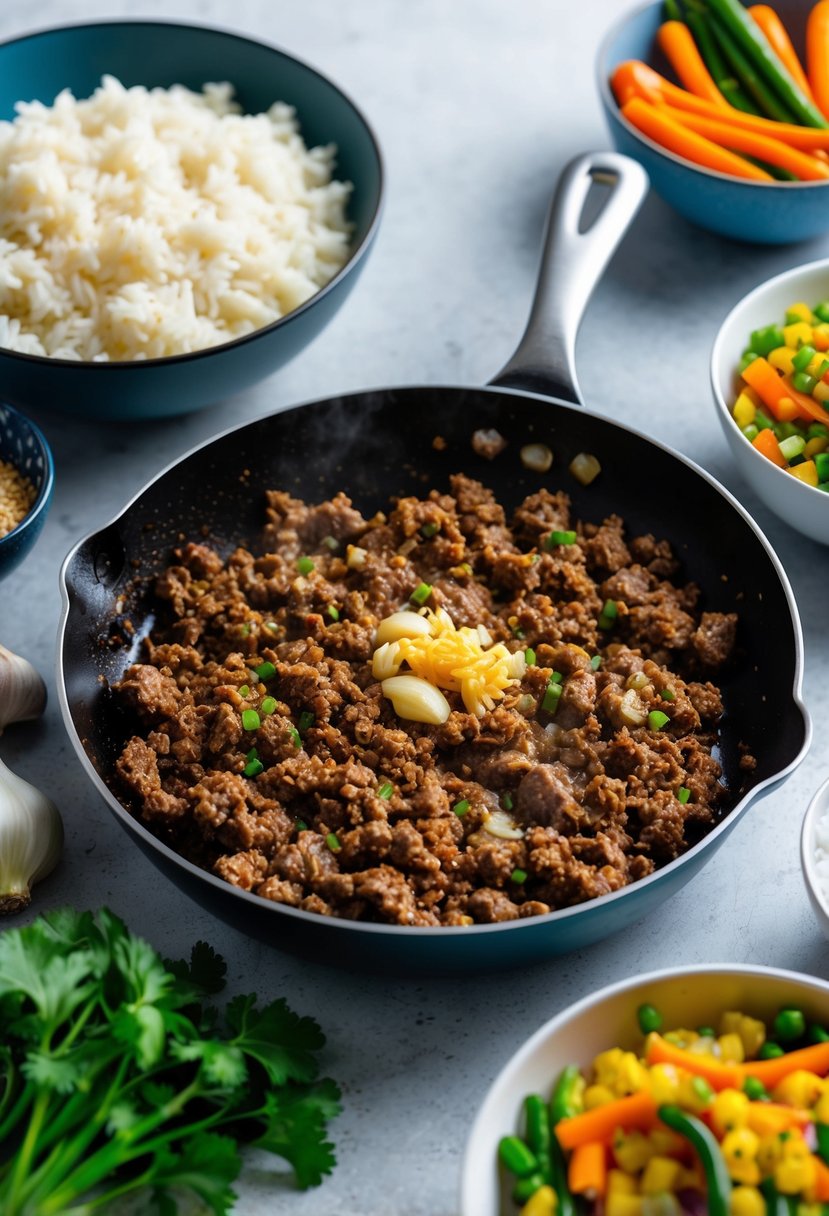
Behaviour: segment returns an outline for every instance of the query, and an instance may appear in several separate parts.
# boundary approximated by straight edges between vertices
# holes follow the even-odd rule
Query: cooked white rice
[[[347,260],[350,231],[344,215],[350,186],[332,179],[334,146],[306,149],[292,107],[277,102],[266,114],[242,115],[229,84],[208,84],[200,94],[177,85],[167,89],[126,88],[107,75],[91,98],[80,101],[64,90],[50,107],[37,102],[18,104],[14,121],[0,123],[0,346],[27,353],[77,360],[134,360],[173,355],[219,344],[267,325],[299,306],[330,280]]]

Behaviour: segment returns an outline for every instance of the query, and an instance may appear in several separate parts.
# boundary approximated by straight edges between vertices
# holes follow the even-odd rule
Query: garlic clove
[[[62,820],[54,803],[38,789],[15,774],[0,759],[0,915],[11,914],[21,911],[30,904],[31,887],[54,869],[61,855],[64,837]]]
[[[46,704],[47,694],[45,683],[31,663],[0,645],[0,734],[8,724],[35,719],[43,713]]]

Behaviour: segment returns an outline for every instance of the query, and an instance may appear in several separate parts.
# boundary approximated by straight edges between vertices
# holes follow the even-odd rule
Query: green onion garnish
[[[295,747],[300,748],[302,744],[301,736],[296,728],[292,724],[289,728],[289,735]]]
[[[297,559],[296,565],[298,572],[302,575],[309,575],[314,569],[314,562],[309,556],[303,556]]]
[[[536,654],[533,648],[527,648],[524,653],[527,666],[534,666],[536,663]]]
[[[245,731],[253,731],[258,729],[261,724],[260,717],[257,711],[253,709],[245,709],[242,713],[242,724]]]
[[[322,539],[322,544],[332,552],[336,551],[339,543],[335,537],[330,534]]]
[[[241,697],[245,698],[250,694],[250,690],[249,685],[245,684],[239,687],[238,692]]]
[[[506,791],[501,796],[500,802],[503,809],[508,811],[513,809],[514,805],[514,800],[510,792]]]
[[[421,534],[426,538],[430,538],[437,534],[440,529],[439,523],[426,523],[421,528]]]
[[[551,677],[546,688],[542,702],[542,710],[553,715],[556,711],[563,691],[561,683],[555,683]]]
[[[384,782],[377,790],[377,795],[382,799],[389,800],[393,792],[393,785],[389,782]]]
[[[545,540],[544,547],[549,550],[561,545],[571,545],[576,543],[577,539],[577,533],[572,530],[553,530]]]
[[[342,846],[336,834],[334,833],[329,833],[326,837],[326,843],[331,851],[336,853],[340,851]]]
[[[297,725],[298,730],[300,734],[304,734],[315,722],[315,714],[310,711],[304,711],[300,713]]]
[[[554,670],[549,678],[549,682],[555,684],[560,684],[563,678],[560,672]]]
[[[432,586],[422,581],[415,589],[410,596],[410,600],[415,603],[422,606],[430,596],[432,592]]]
[[[258,757],[258,749],[254,746],[247,753],[245,758],[247,762]]]
[[[660,697],[664,700],[672,703],[675,699],[675,694],[669,689],[663,689],[660,693]]]
[[[601,655],[596,654],[591,659],[591,667],[593,671],[597,671],[601,667],[602,661]]]
[[[264,769],[264,765],[258,758],[254,758],[245,765],[243,772],[246,777],[252,778],[261,773]]]
[[[251,631],[251,626],[250,622],[244,622],[240,628],[241,636],[248,637]]]
[[[273,621],[266,622],[265,628],[272,632],[277,632],[279,628],[277,623]]]
[[[266,681],[272,678],[276,673],[276,669],[273,663],[265,661],[256,668],[255,671],[256,676],[262,681]]]
[[[519,868],[515,868],[511,874],[510,877],[511,882],[520,885],[526,881],[527,877],[527,872],[523,869]]]
[[[298,832],[308,830],[308,826],[306,822],[300,819],[298,819],[295,824],[296,829]]]
[[[335,622],[339,620],[339,611],[336,606],[329,604],[326,609],[327,614],[331,620]]]
[[[605,601],[600,613],[597,624],[599,629],[606,631],[611,629],[618,615],[618,610],[615,600],[609,599]]]
[[[272,714],[276,708],[277,703],[274,697],[270,696],[266,696],[262,701],[260,707],[261,711],[266,715]]]
[[[460,817],[464,816],[468,811],[470,807],[470,803],[468,799],[463,799],[454,805],[452,809],[455,814]]]
[[[669,716],[660,710],[651,710],[648,715],[648,725],[651,730],[659,731],[670,721]]]
[[[677,798],[680,803],[685,804],[690,800],[691,795],[691,791],[688,787],[680,786],[677,792]]]

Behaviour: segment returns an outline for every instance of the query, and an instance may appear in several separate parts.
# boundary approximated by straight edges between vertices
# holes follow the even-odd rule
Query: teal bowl
[[[264,379],[303,349],[329,322],[354,286],[378,227],[383,197],[383,168],[379,147],[369,124],[351,100],[328,78],[280,49],[223,30],[187,24],[133,20],[71,25],[35,33],[0,44],[0,119],[12,119],[16,101],[38,100],[49,105],[64,87],[80,98],[90,96],[105,74],[114,75],[126,86],[168,87],[176,83],[198,90],[207,82],[230,81],[245,112],[261,112],[278,100],[294,106],[306,145],[336,144],[335,176],[353,184],[347,219],[354,226],[350,257],[338,274],[306,303],[270,325],[220,345],[179,356],[117,363],[76,362],[0,349],[0,382],[3,397],[16,405],[111,420],[142,419],[182,414],[207,407]]]
[[[807,182],[751,182],[699,167],[666,150],[642,134],[622,116],[608,81],[617,65],[631,59],[645,61],[670,80],[675,78],[656,44],[657,30],[665,15],[662,0],[626,13],[609,31],[598,52],[596,69],[599,94],[614,148],[640,162],[647,171],[652,189],[680,214],[699,227],[742,242],[765,244],[785,244],[813,238],[829,229],[829,181]],[[796,0],[780,0],[775,6],[802,58],[808,6]]]
[[[50,446],[40,429],[28,417],[6,404],[0,402],[0,461],[15,468],[20,474],[31,482],[35,491],[35,498],[27,514],[15,528],[0,537],[0,579],[5,578],[18,566],[29,552],[40,534],[52,500],[54,480],[54,465]]]

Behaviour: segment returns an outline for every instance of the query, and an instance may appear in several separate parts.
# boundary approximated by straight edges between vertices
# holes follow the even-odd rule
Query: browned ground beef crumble
[[[204,544],[186,544],[156,582],[164,619],[146,645],[145,661],[130,666],[115,691],[143,725],[117,760],[117,778],[143,822],[185,856],[231,883],[270,900],[322,914],[408,925],[456,925],[510,920],[580,903],[623,887],[677,857],[711,829],[731,804],[712,750],[722,709],[721,692],[711,680],[734,648],[736,616],[698,610],[698,587],[672,583],[679,567],[668,544],[648,535],[628,538],[617,515],[598,525],[571,521],[568,497],[543,490],[525,499],[510,521],[488,488],[461,475],[452,478],[452,493],[397,500],[389,514],[365,520],[344,495],[312,507],[280,491],[268,492],[262,557],[240,547],[224,561]],[[512,650],[533,647],[537,661],[494,709],[480,717],[467,713],[458,694],[447,693],[453,711],[442,726],[400,721],[371,673],[374,631],[380,619],[404,607],[421,581],[432,585],[431,607],[444,606],[457,626],[482,624]],[[621,702],[631,684],[646,710],[661,709],[670,719],[661,731],[624,725]],[[490,834],[489,814],[506,806],[523,834],[518,840]],[[553,717],[541,705],[553,670],[563,676],[563,693]],[[596,624],[605,599],[617,601],[618,617],[610,632]],[[574,528],[578,543],[545,548],[550,531]],[[246,707],[260,710],[261,727],[245,731],[241,714]],[[349,543],[367,552],[361,569],[346,564]],[[267,661],[276,674],[262,682],[251,671]],[[263,771],[244,776],[253,746]],[[310,554],[314,571],[302,576],[296,562]],[[272,713],[261,710],[268,695],[277,701]]]

